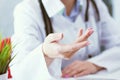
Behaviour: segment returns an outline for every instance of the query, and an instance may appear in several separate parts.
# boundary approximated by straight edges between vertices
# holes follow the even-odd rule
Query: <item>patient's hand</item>
[[[76,77],[85,76],[86,75],[95,73],[103,69],[104,69],[104,68],[96,65],[92,63],[85,61],[76,61],[74,62],[63,69],[62,73],[62,77],[67,77],[65,78],[72,77]]]
[[[89,43],[87,40],[93,32],[93,30],[94,29],[91,28],[87,29],[87,30],[85,34],[83,34],[83,30],[81,28],[78,34],[78,37],[73,43],[69,44],[60,44],[59,41],[63,39],[63,34],[61,33],[54,33],[47,36],[43,44],[43,50],[44,54],[50,58],[61,58],[68,59],[72,57],[78,50],[90,44]]]

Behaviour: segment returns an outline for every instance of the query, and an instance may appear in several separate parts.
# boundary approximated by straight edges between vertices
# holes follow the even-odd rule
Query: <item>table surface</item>
[[[110,73],[106,73],[105,71],[102,71],[96,74],[87,76],[81,77],[74,79],[76,78],[63,79],[64,80],[120,80],[120,70]]]
[[[93,75],[83,76],[85,77],[73,78],[63,78],[65,79],[58,78],[54,80],[120,80],[120,70],[118,70],[118,71],[110,73],[106,73],[103,71]],[[10,80],[14,80],[12,79],[7,79]]]

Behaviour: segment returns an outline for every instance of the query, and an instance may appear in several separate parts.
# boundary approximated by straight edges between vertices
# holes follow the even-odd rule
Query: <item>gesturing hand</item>
[[[90,28],[84,33],[86,34],[83,34],[83,29],[80,29],[79,34],[78,32],[78,37],[73,43],[69,44],[60,44],[59,42],[62,38],[63,40],[63,34],[61,33],[57,33],[49,34],[46,38],[43,44],[43,51],[45,55],[51,58],[61,58],[68,59],[72,57],[72,55],[73,55],[80,49],[90,44],[89,43],[87,40],[93,32],[93,30],[94,29]]]

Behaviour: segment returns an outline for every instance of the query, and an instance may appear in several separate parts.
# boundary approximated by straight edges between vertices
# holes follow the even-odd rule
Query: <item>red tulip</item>
[[[5,43],[5,39],[4,41],[3,39],[0,45],[0,53],[4,47]]]
[[[11,38],[5,38],[5,39],[3,39],[2,41],[0,41],[0,54],[2,53],[3,55],[0,55],[1,58],[2,58],[3,60],[2,60],[3,62],[1,62],[2,63],[3,71],[0,72],[0,74],[4,74],[8,70],[8,78],[12,78],[11,73],[10,73],[9,63],[11,62],[12,59],[11,57],[11,54],[12,54],[12,44],[11,44]],[[1,67],[1,64],[0,67]],[[3,55],[5,55],[3,56]],[[4,49],[4,50],[3,49]],[[3,58],[2,58],[3,57]],[[6,62],[5,61],[6,61]],[[5,63],[4,62],[5,62]],[[8,62],[9,62],[9,63]],[[7,66],[6,66],[7,65]]]
[[[6,38],[6,44],[11,44],[11,39],[10,38]]]

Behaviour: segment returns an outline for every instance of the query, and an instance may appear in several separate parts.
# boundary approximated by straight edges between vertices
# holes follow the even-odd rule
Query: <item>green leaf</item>
[[[5,44],[0,53],[0,74],[2,74],[6,73],[6,72],[8,69],[10,62],[14,59],[15,55],[12,59],[11,56],[13,47],[14,49],[16,45],[12,47],[11,42],[9,45],[6,41],[8,39],[5,39],[5,43]],[[2,38],[1,33],[0,36],[0,45],[1,47]]]
[[[0,55],[0,74],[5,73],[10,62],[11,56],[11,46],[6,44],[3,49]]]

